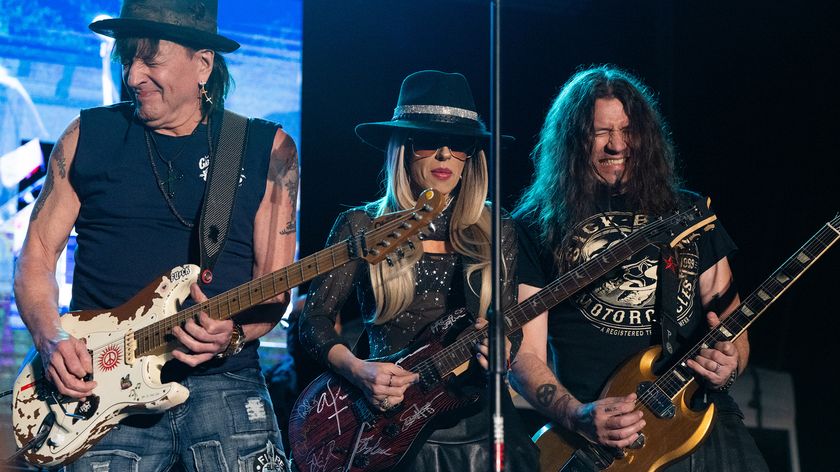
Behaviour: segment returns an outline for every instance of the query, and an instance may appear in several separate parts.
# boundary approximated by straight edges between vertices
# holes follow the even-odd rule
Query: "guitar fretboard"
[[[734,341],[782,294],[840,238],[840,214],[823,227],[784,263],[753,292],[743,300],[739,307],[714,328],[671,369],[658,378],[651,390],[657,389],[672,399],[694,378],[692,370],[686,366],[685,361],[696,356],[702,348],[713,347],[718,341]],[[642,394],[638,401],[643,402],[652,394]]]
[[[442,210],[442,197],[433,193],[435,208],[425,203],[418,203],[418,208],[380,217],[386,222],[366,233],[352,237],[306,257],[290,265],[222,293],[204,302],[193,305],[157,322],[137,330],[134,335],[137,356],[147,355],[157,351],[172,341],[172,329],[203,312],[213,319],[225,320],[258,304],[344,264],[354,258],[379,256],[394,250],[411,235],[415,234]]]
[[[614,244],[601,254],[589,260],[550,283],[525,301],[507,310],[504,315],[506,335],[510,335],[543,312],[555,306],[648,246],[655,243],[670,242],[675,239],[680,240],[685,233],[708,224],[716,219],[695,206],[679,213],[652,221]],[[485,337],[486,328],[464,336],[425,361],[415,366],[416,372],[434,367],[441,373],[450,372],[468,360],[473,353],[472,346]]]

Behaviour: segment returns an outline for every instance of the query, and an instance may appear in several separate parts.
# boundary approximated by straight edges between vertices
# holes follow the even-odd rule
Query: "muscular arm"
[[[80,381],[85,374],[91,372],[90,358],[82,342],[69,337],[61,328],[58,311],[58,288],[55,277],[57,261],[66,244],[79,212],[80,204],[78,196],[69,181],[69,170],[73,162],[79,138],[79,121],[77,117],[67,128],[57,142],[50,154],[45,182],[33,208],[26,236],[18,263],[14,283],[16,301],[22,317],[44,362],[47,373],[62,393],[77,396],[83,396],[90,393],[93,383]]]
[[[634,411],[635,393],[624,397],[611,397],[584,404],[574,397],[560,382],[547,365],[547,353],[548,313],[544,312],[523,326],[523,337],[521,346],[511,365],[510,380],[515,389],[533,405],[538,411],[557,422],[563,427],[584,435],[602,444],[618,447],[624,447],[636,441],[638,431],[645,425],[640,411]],[[519,299],[524,300],[536,293],[538,289],[529,285],[519,284]]]
[[[292,138],[279,128],[272,145],[265,193],[256,213],[254,223],[254,254],[253,277],[258,277],[285,267],[293,262],[296,243],[296,227],[295,216],[299,178],[296,146]],[[179,325],[173,328],[173,333],[185,348],[172,351],[175,358],[189,365],[194,366],[212,359],[217,353],[224,352],[230,344],[233,330],[233,320],[217,321],[202,313],[197,324],[194,320],[188,320],[182,329]],[[236,321],[243,327],[244,342],[254,340],[268,333],[281,319],[289,300],[289,293],[284,293],[273,298],[236,317]],[[191,296],[197,302],[204,302],[207,298],[195,283],[191,288]]]
[[[746,330],[735,342],[717,342],[713,348],[699,350],[699,355],[687,361],[687,365],[691,368],[710,385],[714,388],[719,388],[725,385],[734,371],[737,374],[743,372],[747,364],[749,356],[749,344]],[[712,305],[716,298],[720,298],[726,306],[716,308],[720,313],[707,312],[707,322],[709,326],[714,327],[740,305],[740,300],[737,294],[728,298],[724,295],[730,290],[733,281],[728,259],[724,257],[711,267],[701,274],[699,283],[701,298],[704,307]]]
[[[278,128],[273,143],[264,196],[255,216],[254,246],[255,258],[253,271],[255,278],[272,272],[291,264],[294,259],[296,243],[296,212],[299,181],[299,169],[297,149],[293,139],[282,130]],[[237,320],[242,324],[246,340],[252,340],[260,337],[271,331],[280,320],[289,301],[289,293],[284,293],[270,300]]]
[[[523,336],[521,346],[511,365],[510,372],[510,380],[514,388],[533,406],[544,415],[561,423],[564,427],[571,428],[570,418],[582,404],[572,396],[560,382],[548,366],[547,353],[548,313],[544,312],[523,326],[522,330]],[[539,289],[528,285],[520,284],[519,289],[519,300],[522,301],[536,293]]]

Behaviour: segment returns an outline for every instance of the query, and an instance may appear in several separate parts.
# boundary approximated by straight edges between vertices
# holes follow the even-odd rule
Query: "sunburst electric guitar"
[[[289,433],[293,462],[300,472],[342,471],[346,472],[386,470],[398,463],[403,456],[410,456],[415,440],[432,419],[471,404],[479,399],[478,395],[463,393],[452,380],[464,370],[473,353],[472,346],[486,336],[486,328],[478,330],[469,322],[466,329],[461,321],[469,315],[464,308],[442,316],[422,332],[405,350],[376,361],[396,363],[405,369],[419,374],[420,381],[407,388],[401,406],[383,413],[369,404],[362,391],[338,374],[326,372],[311,382],[298,398],[290,414]],[[511,334],[544,311],[559,303],[649,245],[675,243],[716,219],[706,208],[693,207],[676,214],[652,220],[589,261],[549,284],[532,297],[505,312],[506,333]]]
[[[660,358],[661,346],[654,346],[638,353],[621,366],[605,385],[601,398],[623,396],[633,392],[637,392],[636,408],[642,412],[646,424],[636,442],[624,450],[597,445],[552,423],[547,424],[534,435],[534,440],[540,449],[541,472],[558,472],[632,471],[651,472],[656,471],[690,453],[705,439],[713,423],[714,405],[697,412],[688,407],[690,400],[699,387],[692,370],[686,365],[686,360],[695,357],[701,348],[713,346],[719,341],[734,341],[824,253],[840,238],[840,215],[836,217],[824,226],[751,294],[743,300],[739,307],[706,334],[703,339],[661,375],[654,374],[654,363]]]
[[[444,197],[432,189],[421,193],[415,208],[378,217],[368,230],[318,252],[282,269],[265,275],[183,310],[178,309],[189,295],[189,286],[198,280],[199,267],[194,265],[179,266],[162,276],[121,306],[113,309],[70,312],[60,318],[63,329],[73,336],[85,340],[93,361],[93,373],[90,377],[98,383],[92,395],[83,401],[60,395],[45,378],[42,363],[37,353],[31,352],[14,383],[12,422],[19,455],[32,465],[51,467],[67,463],[84,453],[123,418],[129,415],[158,413],[185,402],[189,395],[188,390],[178,383],[161,383],[160,374],[162,366],[172,358],[171,353],[178,346],[171,335],[171,329],[203,311],[216,320],[224,320],[356,258],[362,258],[373,264],[396,257],[415,247],[415,236],[444,209]]]

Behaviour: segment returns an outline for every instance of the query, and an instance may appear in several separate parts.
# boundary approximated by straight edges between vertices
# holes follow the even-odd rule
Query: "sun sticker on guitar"
[[[98,358],[98,364],[101,371],[110,371],[114,369],[120,361],[121,351],[119,347],[115,345],[112,345],[105,348]]]

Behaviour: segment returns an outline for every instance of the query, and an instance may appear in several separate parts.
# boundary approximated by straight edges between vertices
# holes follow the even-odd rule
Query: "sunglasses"
[[[435,156],[440,149],[444,147],[448,148],[451,156],[461,161],[465,161],[473,156],[476,152],[478,147],[478,143],[475,137],[465,136],[455,136],[431,134],[420,134],[412,136],[408,139],[413,155],[418,158],[426,158]]]

